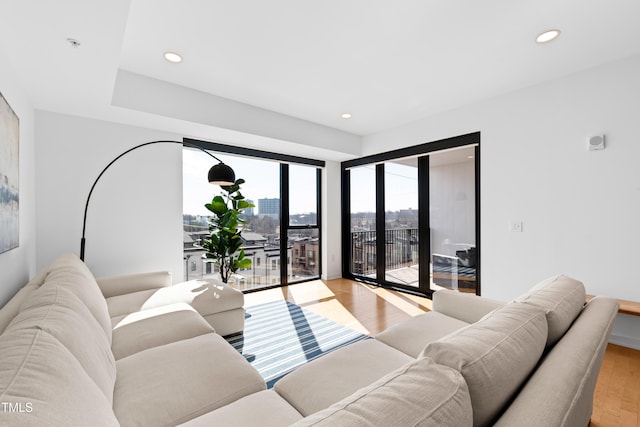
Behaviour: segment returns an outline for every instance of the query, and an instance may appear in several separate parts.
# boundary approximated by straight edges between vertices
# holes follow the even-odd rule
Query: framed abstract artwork
[[[15,248],[19,246],[19,119],[0,92],[0,254]]]

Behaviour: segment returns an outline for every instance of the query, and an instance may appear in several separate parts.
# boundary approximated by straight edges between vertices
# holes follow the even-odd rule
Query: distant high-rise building
[[[262,199],[258,199],[258,211],[260,216],[267,215],[273,217],[279,217],[280,211],[280,198],[264,198]]]
[[[254,216],[255,214],[254,208],[247,208],[245,209],[244,210],[244,214],[247,216]],[[249,199],[245,200],[250,204],[254,204],[254,201]]]

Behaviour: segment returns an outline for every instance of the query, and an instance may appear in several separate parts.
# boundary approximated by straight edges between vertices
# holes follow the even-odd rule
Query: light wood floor
[[[640,427],[640,351],[620,346],[609,344],[606,351],[595,392],[594,407],[590,427],[629,426]]]
[[[343,279],[327,281],[314,281],[245,295],[245,306],[249,306],[271,301],[285,299],[347,326],[367,334],[374,335],[391,325],[431,309],[431,303],[429,299],[392,291],[377,287]],[[640,427],[640,351],[609,344],[605,354],[603,364],[596,388],[591,427]]]

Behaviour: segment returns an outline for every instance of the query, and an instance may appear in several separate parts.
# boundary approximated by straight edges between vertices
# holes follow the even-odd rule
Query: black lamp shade
[[[219,163],[219,164],[212,166],[208,173],[208,179],[210,184],[214,185],[229,186],[235,184],[235,174],[232,168],[223,163]]]

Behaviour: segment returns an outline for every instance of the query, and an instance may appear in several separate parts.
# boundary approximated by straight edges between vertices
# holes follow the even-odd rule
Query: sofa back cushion
[[[579,281],[563,275],[559,275],[547,279],[535,285],[528,293],[517,298],[516,301],[527,304],[539,307],[544,310],[547,318],[548,328],[547,347],[553,346],[565,333],[583,309],[586,299],[586,292],[583,284]]]
[[[116,377],[116,364],[108,341],[101,327],[85,305],[69,290],[60,286],[45,286],[33,292],[28,300],[23,304],[22,309],[7,328],[7,332],[18,331],[24,329],[35,329],[44,331],[56,339],[71,352],[89,376],[101,390],[111,404],[113,397],[113,393]]]
[[[25,285],[0,309],[0,333],[1,335],[17,314],[18,314],[23,303],[31,293],[34,290],[38,288],[33,285]]]
[[[562,338],[543,358],[514,401],[512,401],[494,427],[530,426],[588,426],[593,409],[594,393],[604,355],[610,335],[618,313],[618,302],[612,298],[597,296],[590,301]],[[634,381],[633,377],[629,377],[629,383]]]
[[[67,254],[59,257],[51,264],[49,273],[42,287],[53,286],[60,286],[66,288],[77,296],[86,306],[101,326],[110,344],[112,337],[112,329],[111,322],[106,301],[94,277],[85,264],[74,254]]]
[[[0,309],[0,334],[3,333],[6,328],[16,315],[18,314],[23,303],[33,291],[39,288],[44,282],[50,271],[51,266],[42,269],[24,286]]]
[[[458,370],[464,378],[469,388],[473,410],[473,426],[489,426],[514,395],[536,365],[544,349],[547,337],[547,325],[544,312],[537,307],[516,303],[510,303],[488,314],[479,321],[452,334],[428,345],[423,352],[424,356],[432,358],[436,362]]]
[[[451,368],[437,364],[428,358],[420,358],[398,369],[373,383],[325,409],[296,422],[292,427],[313,426],[372,426],[376,425],[397,426],[463,427],[472,425],[472,410],[468,387],[460,373]]]
[[[505,304],[506,302],[478,296],[470,293],[464,293],[448,289],[441,289],[433,293],[432,300],[433,311],[449,316],[467,323],[475,323],[488,313]]]
[[[0,402],[4,403],[0,413],[0,425],[25,426],[119,426],[111,406],[101,391],[85,372],[73,355],[53,337],[44,331],[36,329],[23,329],[13,332],[6,332],[0,336]]]

